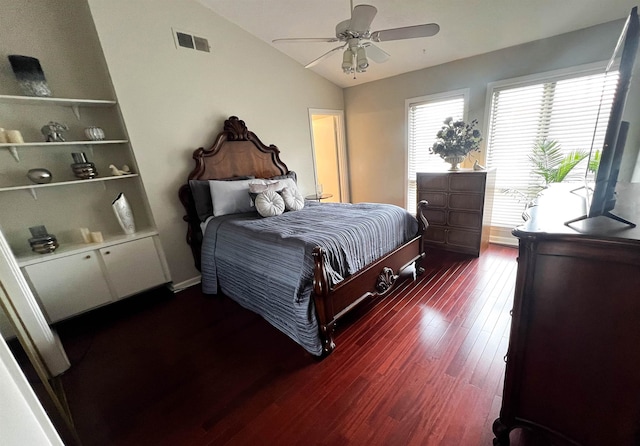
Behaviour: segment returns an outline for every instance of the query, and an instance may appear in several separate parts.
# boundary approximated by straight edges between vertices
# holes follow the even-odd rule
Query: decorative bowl
[[[35,168],[31,169],[27,172],[27,176],[33,183],[40,184],[46,184],[52,182],[52,176],[51,172],[46,169],[42,168]]]

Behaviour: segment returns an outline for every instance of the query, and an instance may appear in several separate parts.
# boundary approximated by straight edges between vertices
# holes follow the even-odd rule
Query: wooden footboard
[[[419,230],[417,236],[405,244],[334,286],[330,287],[329,276],[325,267],[325,257],[323,248],[317,247],[313,250],[314,262],[314,283],[313,296],[318,320],[324,355],[331,353],[335,347],[333,337],[336,321],[366,299],[384,295],[390,292],[396,284],[409,277],[414,278],[425,270],[420,266],[425,255],[422,236],[428,225],[424,212],[427,205],[427,201],[421,201],[418,205],[417,217],[419,224]]]

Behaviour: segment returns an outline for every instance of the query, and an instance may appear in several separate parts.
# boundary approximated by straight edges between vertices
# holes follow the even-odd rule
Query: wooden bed
[[[412,278],[423,272],[420,264],[425,255],[422,240],[422,235],[428,225],[424,212],[427,203],[423,201],[418,206],[418,215],[419,231],[413,239],[352,275],[332,287],[324,263],[323,248],[318,246],[313,250],[314,262],[313,296],[324,356],[335,348],[333,335],[337,321],[350,310],[366,299],[384,295],[390,292],[401,279]],[[253,176],[257,178],[268,178],[287,174],[289,170],[279,157],[279,150],[275,145],[265,146],[254,133],[248,130],[244,122],[233,115],[224,124],[224,128],[210,148],[199,148],[193,154],[196,166],[189,175],[188,180],[205,180],[226,179],[234,177]],[[187,242],[191,246],[196,268],[201,269],[201,249],[203,237],[200,225],[201,221],[196,210],[194,198],[189,184],[184,184],[179,191],[179,197],[186,210],[184,220],[188,223]]]

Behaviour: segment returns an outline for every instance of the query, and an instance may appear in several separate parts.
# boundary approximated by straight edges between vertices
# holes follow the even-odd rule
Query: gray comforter
[[[418,230],[417,220],[403,209],[393,205],[367,203],[349,204],[306,202],[304,209],[264,219],[256,213],[230,215],[211,219],[206,228],[202,249],[202,286],[205,293],[216,294],[220,291],[245,307],[259,314],[314,355],[320,355],[322,351],[313,301],[311,297],[313,276],[312,250],[317,246],[325,247],[329,272],[333,285],[413,238]]]

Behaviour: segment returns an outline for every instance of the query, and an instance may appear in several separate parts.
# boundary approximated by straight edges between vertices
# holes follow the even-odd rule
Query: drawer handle
[[[110,254],[110,251],[104,251],[106,252],[103,254],[108,255]]]
[[[85,259],[89,259],[92,257],[90,255],[86,255],[85,258]]]

